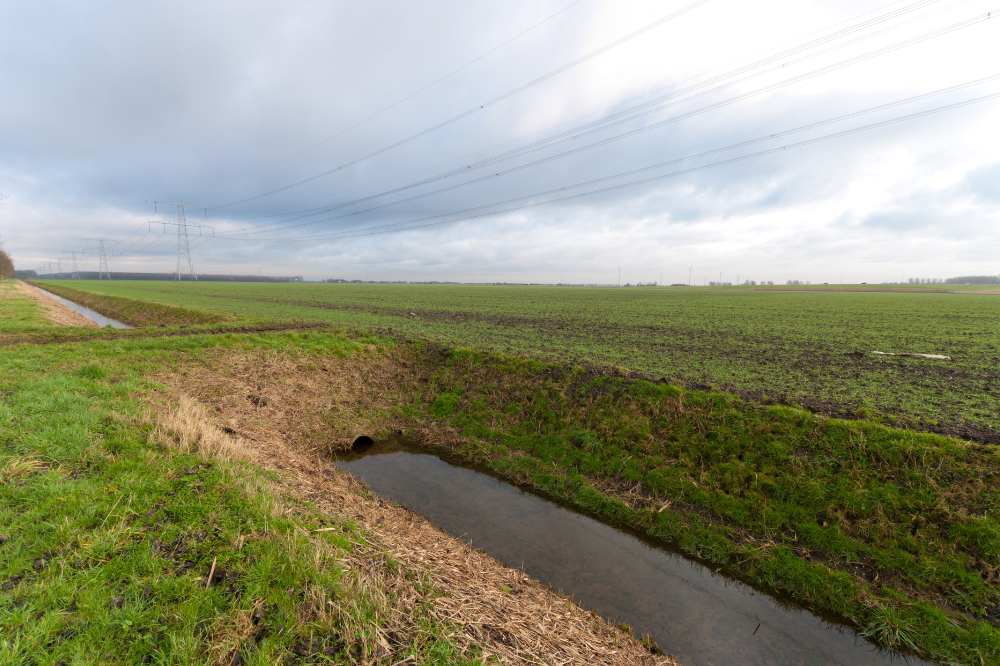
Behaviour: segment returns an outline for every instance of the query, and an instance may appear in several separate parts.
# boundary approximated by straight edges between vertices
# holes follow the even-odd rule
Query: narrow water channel
[[[123,323],[105,316],[91,309],[73,302],[39,287],[35,286],[37,288],[64,305],[93,321],[101,327],[110,326],[120,329],[129,329],[131,327]]]
[[[666,653],[676,656],[684,666],[760,666],[885,664],[904,661],[901,656],[880,652],[849,628],[836,625],[793,603],[768,595],[674,552],[647,543],[639,537],[473,469],[454,464],[399,441],[376,443],[365,451],[338,455],[337,465],[365,481],[376,494],[402,504],[431,520],[436,526],[484,551],[510,567],[522,568],[530,576],[566,594],[609,619],[628,623],[638,635],[649,633]],[[929,664],[909,657],[907,663]]]

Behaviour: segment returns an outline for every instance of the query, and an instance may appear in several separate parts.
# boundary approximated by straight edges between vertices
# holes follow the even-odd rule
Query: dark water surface
[[[98,324],[101,328],[109,325],[114,328],[127,329],[132,327],[118,321],[107,317],[91,309],[73,302],[39,287],[36,287],[61,303]]]
[[[650,633],[660,647],[687,666],[879,664],[903,663],[902,657],[879,652],[848,628],[836,626],[805,609],[756,590],[671,551],[651,545],[633,535],[480,472],[451,464],[435,455],[389,442],[372,445],[366,452],[343,455],[337,464],[365,481],[374,492],[417,511],[449,534],[459,537],[511,567],[522,568],[530,576],[573,597],[580,604],[632,626],[637,634]],[[908,663],[927,664],[909,657]]]

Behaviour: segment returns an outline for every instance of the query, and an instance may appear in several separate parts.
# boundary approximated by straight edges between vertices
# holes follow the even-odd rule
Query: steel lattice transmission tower
[[[72,253],[72,268],[71,279],[80,279],[77,258],[76,253],[74,250]]]
[[[105,274],[106,274],[110,282],[111,278],[109,268],[107,262],[105,243],[105,239],[101,238],[99,241],[99,280],[103,278]]]
[[[175,206],[177,210],[177,222],[160,222],[150,223],[150,226],[160,223],[166,232],[165,226],[177,226],[177,253],[176,276],[178,283],[181,279],[182,272],[188,274],[196,282],[197,276],[194,270],[188,231],[189,227],[198,229],[200,236],[209,236],[214,237],[214,228],[207,225],[188,221],[186,217],[186,208],[195,208],[207,211],[212,209],[186,202],[181,199],[176,201],[151,201],[156,205],[166,205]]]
[[[99,256],[99,279],[103,279],[105,275],[110,281],[111,279],[107,258],[108,253],[115,255],[114,245],[118,243],[109,239],[102,238],[88,239],[88,242],[94,242],[98,244],[98,248],[90,248],[84,252],[88,251]],[[106,246],[106,243],[112,243],[110,248]]]

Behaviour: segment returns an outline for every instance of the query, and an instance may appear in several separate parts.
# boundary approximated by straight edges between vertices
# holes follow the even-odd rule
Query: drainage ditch
[[[38,289],[54,299],[85,317],[93,321],[102,328],[108,326],[119,329],[130,329],[131,327],[121,322],[105,316],[96,311],[71,301],[39,287],[36,285],[32,285],[34,288]]]
[[[905,659],[900,655],[879,650],[848,627],[812,612],[790,600],[761,591],[629,531],[617,528],[440,454],[429,452],[400,440],[377,442],[360,436],[350,451],[334,457],[338,466],[364,481],[377,494],[403,505],[431,520],[439,528],[486,552],[509,567],[522,568],[528,575],[574,598],[576,602],[614,621],[627,623],[638,635],[649,634],[660,648],[687,666],[740,664],[781,665],[817,664],[828,665],[884,664]],[[907,663],[930,664],[908,656]]]

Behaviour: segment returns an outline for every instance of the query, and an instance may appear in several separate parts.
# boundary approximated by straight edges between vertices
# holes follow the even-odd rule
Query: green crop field
[[[310,455],[336,446],[327,434],[341,427],[378,437],[400,431],[428,449],[444,449],[618,524],[625,524],[743,579],[840,618],[881,647],[917,652],[945,663],[1000,664],[1000,532],[995,479],[1000,472],[996,433],[996,294],[899,289],[880,291],[659,288],[608,289],[429,285],[227,284],[50,281],[46,287],[140,328],[128,331],[44,328],[28,305],[21,331],[0,335],[7,346],[8,398],[11,442],[34,456],[48,438],[23,447],[47,417],[30,411],[39,399],[20,388],[56,376],[90,377],[84,366],[96,352],[104,355],[107,390],[136,407],[151,394],[146,373],[175,375],[188,398],[224,418],[235,408],[220,396],[255,405],[251,423],[282,413],[323,426],[300,435]],[[368,355],[367,365],[336,367],[343,346]],[[875,355],[875,351],[947,354],[951,360]],[[326,392],[339,397],[331,407],[294,402]],[[978,442],[898,429],[896,424],[960,435]],[[240,386],[231,369],[245,362],[253,385]],[[818,413],[769,404],[785,398]],[[272,391],[267,401],[247,391]],[[328,329],[294,321],[336,324]],[[129,361],[128,373],[110,369]]]
[[[994,286],[926,285],[860,286],[845,292],[842,287],[744,288],[578,288],[502,286],[335,284],[288,284],[48,281],[52,285],[218,312],[249,319],[315,321],[370,328],[457,345],[570,362],[619,367],[691,386],[712,385],[758,399],[790,401],[824,414],[872,420],[983,441],[1000,441],[999,351],[1000,300]],[[876,355],[873,351],[944,354],[951,361]]]

